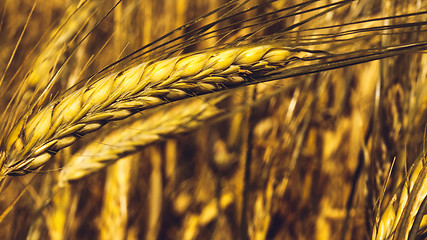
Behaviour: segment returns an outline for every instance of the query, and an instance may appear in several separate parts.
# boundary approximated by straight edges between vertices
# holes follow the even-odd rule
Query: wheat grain
[[[145,62],[124,71],[108,75],[87,86],[65,95],[58,100],[52,102],[35,114],[27,119],[21,118],[7,137],[2,162],[2,175],[13,174],[24,174],[41,166],[49,160],[57,151],[72,144],[81,136],[97,130],[108,122],[125,118],[141,110],[153,107],[197,94],[207,93],[237,85],[241,85],[249,81],[248,76],[255,76],[263,70],[270,70],[276,66],[283,64],[290,55],[290,51],[280,46],[262,45],[262,46],[234,48],[218,51],[197,53],[154,62]]]
[[[376,222],[372,235],[372,239],[378,240],[387,239],[407,239],[415,218],[420,208],[421,204],[427,195],[427,167],[425,157],[421,154],[419,158],[414,163],[407,177],[403,179],[402,183],[386,207],[380,218]]]
[[[222,112],[214,104],[223,97],[211,99],[203,103],[199,100],[187,105],[178,105],[171,110],[164,111],[160,111],[148,118],[141,119],[108,134],[97,139],[75,154],[69,162],[67,162],[60,174],[59,181],[61,185],[69,181],[76,180],[86,176],[103,168],[127,154],[135,152],[136,150],[153,143],[166,139],[168,136],[181,134],[195,129],[201,126],[208,120]]]

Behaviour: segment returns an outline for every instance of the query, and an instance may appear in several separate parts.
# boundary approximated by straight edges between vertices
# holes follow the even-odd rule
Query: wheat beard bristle
[[[83,135],[95,131],[108,122],[123,119],[137,112],[173,101],[244,84],[254,80],[248,77],[254,77],[258,74],[262,74],[284,65],[291,54],[291,52],[282,46],[263,45],[259,46],[232,48],[223,50],[184,55],[160,61],[146,62],[120,72],[114,73],[99,79],[89,85],[67,94],[54,101],[27,119],[22,118],[12,130],[6,140],[2,171],[2,175],[10,174],[25,174],[42,166],[58,151],[72,144]]]

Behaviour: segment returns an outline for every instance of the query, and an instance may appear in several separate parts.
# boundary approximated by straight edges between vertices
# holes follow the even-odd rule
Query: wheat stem
[[[106,180],[104,191],[103,205],[100,218],[99,230],[101,239],[125,239],[127,229],[128,209],[128,197],[130,186],[131,170],[134,157],[130,156],[122,159],[110,167],[107,172],[108,176]]]

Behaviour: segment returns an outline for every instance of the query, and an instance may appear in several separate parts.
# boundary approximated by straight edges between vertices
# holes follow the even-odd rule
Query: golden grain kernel
[[[56,137],[63,137],[74,133],[78,131],[84,127],[86,125],[84,124],[75,124],[75,125],[68,127],[60,132],[61,133],[58,133]]]
[[[165,100],[163,100],[157,97],[145,96],[142,97],[140,97],[136,99],[142,103],[144,107],[153,106],[159,105],[165,102]]]
[[[119,110],[121,111],[116,111],[112,112],[113,115],[111,119],[109,120],[119,120],[124,119],[128,117],[132,114],[129,110]]]
[[[245,78],[238,76],[233,76],[228,78],[232,83],[233,84],[238,84],[246,81]]]
[[[77,131],[79,135],[80,134],[83,135],[97,130],[98,129],[102,127],[102,124],[98,123],[91,123],[87,124],[81,129]]]
[[[113,108],[120,109],[133,109],[142,108],[144,105],[145,104],[139,101],[133,100],[132,101],[120,102],[113,103],[111,107]]]
[[[72,123],[76,121],[79,121],[80,120],[91,110],[92,106],[88,104],[87,105],[83,105],[79,113],[75,116],[74,117],[72,121],[70,122]]]
[[[36,149],[32,155],[34,157],[35,157],[42,154],[43,153],[50,149],[50,147],[51,147],[59,141],[56,139],[54,140],[53,140]]]
[[[270,63],[278,63],[282,62],[288,57],[291,55],[291,52],[287,50],[279,48],[272,48],[274,49],[270,49],[262,58]]]
[[[164,87],[169,85],[177,81],[180,77],[176,75],[171,75],[163,81],[157,84],[156,87]]]
[[[105,112],[100,112],[102,113],[97,113],[91,114],[85,117],[80,121],[82,121],[86,123],[95,122],[104,121],[109,119],[113,117],[113,113]]]
[[[51,158],[51,154],[47,153],[42,154],[34,158],[30,159],[30,161],[26,167],[26,169],[32,170],[36,170],[37,169],[43,165]]]
[[[27,137],[32,138],[36,138],[38,139],[43,136],[45,137],[51,126],[51,120],[53,108],[53,106],[51,106],[43,109],[38,113],[30,120],[25,128],[25,132]]]
[[[119,90],[124,94],[131,91],[135,89],[135,85],[137,87],[145,68],[147,65],[146,61],[145,63],[140,64],[129,69],[125,71],[119,76],[115,79],[113,88]]]
[[[25,144],[24,146],[24,143],[22,139],[20,138],[18,138],[15,142],[13,146],[13,151],[19,151],[24,149],[24,147],[28,146]]]
[[[408,200],[408,193],[409,191],[406,186],[405,186],[403,190],[402,190],[400,195],[399,196],[399,201],[398,210],[396,212],[396,217],[399,219],[402,214]],[[399,221],[395,221],[393,229],[397,226],[398,222]]]
[[[267,52],[270,47],[268,46],[257,46],[259,47],[255,47],[247,49],[240,53],[236,59],[235,58],[235,63],[237,64],[241,64],[246,65],[253,64],[255,63],[262,58],[265,53]]]
[[[175,69],[180,70],[178,69],[183,69],[183,73],[182,71],[181,76],[182,77],[194,76],[202,70],[206,63],[209,55],[206,53],[200,53],[202,54],[191,55],[180,59],[176,64]]]
[[[223,70],[229,68],[234,61],[235,61],[236,57],[241,50],[238,48],[236,49],[232,49],[219,52],[209,58],[205,68],[210,68],[214,70],[214,72],[218,72]]]
[[[17,146],[20,144],[16,144],[17,140],[20,140],[22,144],[22,141],[19,137],[23,129],[24,122],[24,118],[23,118],[19,120],[19,121],[13,128],[10,133],[7,139],[6,145],[6,149],[9,150],[11,149],[14,144],[16,149],[22,149],[22,146]]]
[[[223,76],[227,76],[231,74],[237,73],[241,71],[241,67],[236,65],[231,65],[230,67],[219,73],[216,73],[216,75]]]
[[[149,79],[150,83],[156,83],[156,84],[166,79],[170,75],[174,68],[177,58],[172,58],[170,59],[169,59],[157,62],[148,67],[146,71],[145,70],[144,78]]]
[[[172,89],[166,94],[165,98],[169,99],[170,100],[182,99],[183,98],[187,96],[189,96],[187,95],[189,94],[184,91],[177,89]]]
[[[107,99],[111,96],[113,81],[114,76],[111,75],[95,83],[89,90],[84,93],[84,97],[83,97],[85,106],[86,105],[93,106],[101,105],[102,106]]]
[[[409,180],[409,191],[412,191],[413,188],[417,178],[418,178],[418,177],[424,166],[422,164],[418,164],[413,171]]]
[[[194,215],[195,214],[190,214],[189,217],[186,218],[185,227],[186,225],[183,235],[182,239],[187,240],[196,239],[196,238],[198,231],[199,224],[199,220],[198,216]]]
[[[53,114],[53,119],[59,119],[61,115],[63,123],[64,122],[71,122],[80,111],[81,113],[82,105],[82,94],[84,90],[80,89],[73,93],[72,93],[61,100],[55,108]]]
[[[169,89],[153,89],[150,91],[150,95],[154,97],[155,96],[162,96],[167,94],[168,92],[169,94]]]
[[[215,85],[207,83],[198,83],[197,86],[198,87],[200,91],[205,92],[212,92],[218,89],[217,88]]]
[[[377,239],[384,239],[389,235],[392,228],[391,228],[396,218],[392,205],[390,204],[385,211],[382,216],[382,217],[380,218],[384,220],[380,222],[379,225],[377,232]]]
[[[69,136],[67,137],[66,137],[59,139],[57,143],[50,148],[54,151],[57,151],[69,146],[73,144],[77,139],[77,137],[73,136]]]

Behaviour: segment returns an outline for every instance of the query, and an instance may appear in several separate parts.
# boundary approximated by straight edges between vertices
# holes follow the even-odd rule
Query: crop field
[[[420,0],[288,0],[80,0],[0,0],[0,233],[1,239],[253,239],[370,239],[374,240],[399,239],[421,240],[427,238],[427,3]]]

